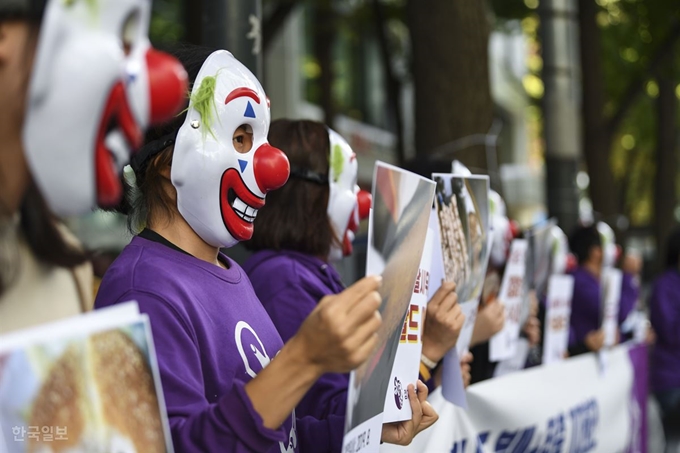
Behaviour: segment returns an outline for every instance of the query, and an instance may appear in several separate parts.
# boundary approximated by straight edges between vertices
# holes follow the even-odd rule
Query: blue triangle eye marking
[[[238,162],[242,173],[244,172],[247,166],[248,162],[244,160],[238,159]]]
[[[245,113],[244,114],[245,117],[254,118],[256,118],[256,116],[253,108],[249,100],[248,102]]]

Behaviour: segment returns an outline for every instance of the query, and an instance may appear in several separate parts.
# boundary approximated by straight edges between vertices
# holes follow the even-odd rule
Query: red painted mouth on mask
[[[220,205],[221,213],[224,225],[232,236],[239,241],[245,241],[251,239],[254,230],[253,223],[259,210],[265,205],[265,199],[258,196],[251,192],[244,182],[238,170],[229,167],[222,175],[220,189]]]
[[[343,242],[342,246],[343,256],[348,256],[352,254],[353,250],[353,245],[354,235],[358,230],[358,213],[356,207],[350,216],[349,222],[346,230],[344,235]]]
[[[118,175],[122,169],[116,160],[112,150],[108,148],[105,141],[108,134],[115,130],[119,130],[126,140],[128,149],[137,149],[143,142],[142,132],[136,121],[128,103],[123,83],[118,81],[112,89],[104,109],[97,134],[95,154],[95,169],[97,200],[98,205],[102,207],[111,207],[116,205],[122,197],[122,186]]]

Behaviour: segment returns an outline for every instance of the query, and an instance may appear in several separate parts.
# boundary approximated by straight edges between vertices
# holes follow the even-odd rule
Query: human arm
[[[497,333],[501,331],[504,325],[505,319],[505,307],[496,300],[498,299],[493,299],[480,308],[475,323],[471,340],[470,347],[481,344],[486,342]]]

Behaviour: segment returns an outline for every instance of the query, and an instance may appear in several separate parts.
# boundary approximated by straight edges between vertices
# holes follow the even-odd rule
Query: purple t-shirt
[[[339,293],[345,289],[337,271],[330,265],[319,259],[299,252],[263,250],[255,253],[244,263],[243,268],[248,274],[256,293],[284,341],[290,339],[324,296]],[[328,373],[321,377],[305,396],[296,409],[297,416],[310,416],[321,419],[333,415],[344,416],[346,412],[347,391],[349,384],[349,374]],[[338,450],[342,448],[341,441],[333,447]],[[342,427],[338,427],[340,436]]]
[[[574,278],[574,288],[573,292],[570,325],[570,332],[569,343],[570,347],[583,343],[587,334],[600,328],[602,322],[601,303],[601,288],[599,280],[585,268],[578,267],[571,274]]]
[[[638,301],[640,289],[637,278],[631,274],[623,272],[621,298],[618,316],[619,325],[622,325],[626,319],[634,309]]]
[[[303,452],[329,451],[332,443],[336,442],[328,420],[289,417],[278,430],[266,429],[243,388],[281,349],[283,342],[266,312],[257,298],[245,273],[235,262],[221,254],[221,261],[228,264],[228,270],[218,267],[160,243],[136,236],[108,270],[101,284],[95,304],[97,308],[133,300],[137,301],[141,311],[149,314],[175,451],[183,452],[227,451],[232,452]]]
[[[654,285],[649,306],[650,310],[650,320],[657,337],[651,357],[652,365],[650,370],[651,386],[655,392],[659,392],[674,389],[680,389],[680,273],[676,270],[668,270],[657,279]]]

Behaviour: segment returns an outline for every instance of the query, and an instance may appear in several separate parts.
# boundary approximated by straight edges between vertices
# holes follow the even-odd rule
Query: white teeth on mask
[[[257,215],[258,210],[249,206],[243,201],[237,197],[232,204],[233,211],[242,219],[249,223],[253,223]]]
[[[121,170],[129,161],[130,150],[125,137],[119,129],[116,129],[107,134],[104,142],[106,147],[111,153],[115,161],[116,167]]]
[[[233,201],[232,207],[234,210],[245,214],[248,207],[247,204],[237,197],[234,202]]]

